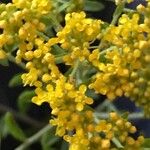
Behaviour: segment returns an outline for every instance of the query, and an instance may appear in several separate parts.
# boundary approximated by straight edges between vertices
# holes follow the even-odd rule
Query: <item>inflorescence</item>
[[[136,128],[124,118],[118,115],[114,112],[110,113],[109,119],[103,120],[95,120],[94,111],[88,106],[94,103],[94,99],[86,94],[88,89],[92,89],[97,93],[104,95],[111,101],[118,97],[124,96],[128,97],[138,105],[143,108],[146,116],[150,116],[150,50],[150,22],[149,18],[150,14],[150,0],[147,1],[147,6],[139,5],[135,13],[127,14],[122,14],[116,26],[112,24],[108,25],[103,21],[86,17],[86,13],[82,11],[69,13],[65,17],[65,23],[64,27],[60,28],[56,35],[49,38],[45,35],[48,25],[44,18],[51,18],[53,11],[53,1],[49,0],[13,0],[12,3],[0,5],[0,27],[1,31],[0,38],[0,59],[6,58],[9,52],[7,47],[16,43],[17,50],[16,53],[16,63],[24,62],[25,64],[26,73],[22,75],[24,85],[34,86],[36,95],[32,99],[33,103],[40,105],[44,102],[48,102],[52,110],[51,114],[55,117],[49,121],[52,125],[57,126],[56,130],[56,134],[63,137],[66,141],[70,143],[70,150],[118,150],[113,140],[118,139],[123,147],[127,150],[140,149],[144,139],[140,135],[136,140],[131,136],[136,132]],[[64,74],[59,67],[60,63],[65,64],[69,69]],[[85,80],[78,78],[78,75],[84,72]],[[79,73],[79,69],[84,63],[84,66]],[[122,1],[117,1],[118,6]]]

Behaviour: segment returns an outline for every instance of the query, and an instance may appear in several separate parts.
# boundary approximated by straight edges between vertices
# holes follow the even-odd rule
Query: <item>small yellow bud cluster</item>
[[[105,43],[111,43],[112,47],[108,48],[103,52],[98,53],[96,49],[90,54],[89,59],[95,67],[99,70],[93,78],[92,82],[89,86],[89,88],[93,88],[97,92],[107,96],[109,100],[113,100],[117,97],[120,97],[124,95],[134,101],[138,106],[142,106],[144,109],[145,115],[148,116],[150,115],[150,98],[149,100],[150,92],[150,83],[149,79],[150,73],[149,69],[150,61],[150,50],[149,52],[150,44],[150,28],[149,17],[150,11],[149,4],[148,2],[148,6],[143,8],[142,15],[144,12],[144,22],[139,22],[140,16],[135,13],[131,16],[124,14],[120,17],[118,26],[110,26],[108,30],[104,36]],[[138,8],[139,10],[139,5]]]
[[[71,143],[69,150],[100,150],[98,149],[105,150],[117,150],[117,148],[113,141],[116,138],[124,148],[126,150],[131,150],[137,148],[135,149],[139,150],[141,149],[140,145],[142,144],[144,140],[143,136],[140,136],[135,139],[130,135],[134,134],[136,132],[136,128],[132,124],[115,113],[110,113],[110,117],[106,120],[102,120],[98,123],[97,124],[91,123],[88,126],[87,124],[87,128],[84,130],[80,128],[75,131],[76,133],[75,135],[71,136],[65,135],[64,138],[67,141]]]
[[[54,80],[58,78],[61,73],[60,73],[58,68],[55,63],[54,55],[53,55],[50,53],[51,49],[51,45],[55,44],[54,43],[54,39],[51,43],[51,38],[48,42],[44,43],[45,41],[40,38],[36,38],[34,41],[34,50],[32,49],[33,47],[32,43],[28,45],[29,44],[20,45],[21,47],[20,47],[21,51],[19,49],[18,52],[18,56],[20,56],[25,60],[27,61],[26,66],[27,71],[28,69],[28,73],[24,73],[22,76],[23,82],[26,86],[28,84],[31,86],[35,85],[34,86],[38,87],[42,86],[42,81],[44,85],[45,84],[51,82],[51,80]],[[23,47],[26,46],[26,48],[30,48],[27,50],[25,49],[21,49],[21,48],[25,48]],[[40,81],[40,85],[39,83]]]
[[[93,118],[93,112],[85,108],[86,105],[89,105],[93,103],[93,100],[85,95],[86,90],[86,86],[84,85],[80,85],[78,90],[74,88],[76,87],[68,81],[67,82],[67,78],[60,74],[59,73],[59,77],[60,78],[51,80],[51,82],[45,82],[45,86],[44,87],[40,85],[36,88],[35,92],[38,96],[33,97],[32,101],[37,104],[40,105],[44,102],[48,102],[52,109],[52,114],[56,117],[50,121],[52,125],[57,126],[56,130],[56,134],[60,136],[63,136],[68,134],[68,133],[78,129],[78,128],[83,129],[86,124],[92,122]],[[46,80],[50,80],[51,75],[45,74],[44,73],[44,77]]]
[[[68,51],[68,55],[64,56],[64,60],[67,65],[72,65],[77,58],[78,58],[82,61],[88,58],[90,52],[89,50],[90,42],[94,42],[97,39],[100,32],[102,22],[99,20],[97,20],[89,18],[85,18],[86,16],[87,15],[83,12],[79,12],[81,13],[72,13],[67,14],[65,18],[66,24],[62,31],[58,32],[57,35],[62,48]]]
[[[16,59],[18,63],[22,61],[21,60],[26,50],[27,51],[31,51],[33,47],[34,43],[34,40],[37,36],[37,32],[40,31],[44,31],[45,29],[45,24],[40,21],[40,20],[43,16],[44,15],[49,12],[52,6],[51,1],[49,0],[41,0],[43,1],[35,0],[31,0],[33,1],[27,0],[13,0],[13,2],[8,4],[1,4],[0,7],[0,27],[1,31],[0,38],[0,49],[2,49],[6,51],[5,47],[6,45],[10,45],[17,44],[19,48]],[[28,52],[27,57],[29,56],[28,60],[29,58],[30,60],[31,54],[33,52]]]
[[[21,9],[25,9],[24,8],[33,10],[36,14],[37,16],[37,13],[44,14],[45,14],[49,13],[52,7],[52,3],[51,0],[12,0],[13,4],[14,4],[18,7],[17,8]]]

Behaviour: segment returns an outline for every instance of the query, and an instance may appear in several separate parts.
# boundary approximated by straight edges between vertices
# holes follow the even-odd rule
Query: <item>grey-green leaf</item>
[[[101,3],[97,1],[93,1],[87,0],[85,2],[84,10],[87,11],[89,11],[94,12],[99,11],[103,9],[104,9],[104,5]]]
[[[124,148],[118,139],[114,137],[113,139],[112,137],[112,141],[116,146],[117,148],[122,149]]]
[[[43,150],[51,150],[53,146],[59,139],[59,137],[55,136],[56,135],[52,132],[47,132],[44,134],[43,135],[41,139],[41,145]]]
[[[24,113],[28,110],[29,106],[30,106],[32,97],[36,95],[35,94],[34,90],[28,90],[24,91],[19,95],[18,100],[18,107],[21,112]]]
[[[14,87],[22,85],[22,82],[21,75],[23,75],[19,73],[19,74],[14,75],[9,82],[9,87]]]
[[[68,150],[68,143],[65,141],[63,141],[61,145],[61,150]]]
[[[13,116],[10,112],[7,112],[5,115],[5,124],[10,134],[15,138],[20,141],[24,141],[26,138],[26,137],[23,131],[20,127],[15,120]]]
[[[9,53],[15,51],[18,47],[18,45],[17,41],[15,42],[14,43],[9,45],[5,45],[4,47],[7,53],[8,51]]]
[[[6,126],[5,125],[4,117],[1,117],[0,120],[0,139],[5,138],[7,135],[8,134],[8,130]]]
[[[150,149],[150,138],[145,138],[143,145],[144,148],[146,149]]]
[[[5,59],[0,59],[0,65],[5,66],[9,66],[9,63],[7,58]]]

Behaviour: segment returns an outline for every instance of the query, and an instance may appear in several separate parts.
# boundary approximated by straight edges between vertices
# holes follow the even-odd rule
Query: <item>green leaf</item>
[[[68,150],[68,143],[65,141],[63,141],[61,145],[61,150]]]
[[[99,100],[100,96],[99,95],[95,93],[95,91],[91,89],[87,89],[86,94],[87,96],[93,98],[95,100]]]
[[[0,65],[5,66],[9,66],[9,63],[7,58],[5,59],[0,59]]]
[[[8,130],[6,126],[5,125],[4,117],[1,117],[0,120],[0,139],[5,138],[7,135],[8,134]]]
[[[10,53],[14,51],[18,48],[18,45],[17,41],[15,42],[14,43],[9,45],[5,45],[4,47],[7,53],[8,52]]]
[[[123,112],[125,113],[121,114],[121,117],[124,119],[128,119],[129,113],[130,112]]]
[[[104,5],[101,3],[97,1],[92,1],[86,0],[85,3],[84,10],[86,11],[90,11],[94,12],[99,11],[103,9],[104,9]]]
[[[19,74],[14,75],[9,82],[9,87],[15,87],[21,85],[22,85],[22,81],[21,76],[22,74],[19,73]]]
[[[42,22],[47,26],[51,25],[51,22],[48,15],[45,15],[41,17],[40,20]]]
[[[116,146],[117,148],[122,149],[124,148],[118,139],[114,137],[112,140],[112,141]]]
[[[41,139],[42,150],[51,150],[54,148],[52,147],[59,139],[59,137],[55,136],[55,134],[51,132],[47,132],[44,134],[43,135]]]
[[[5,121],[5,124],[10,134],[15,138],[20,141],[24,141],[26,138],[26,137],[23,131],[19,126],[15,120],[13,116],[10,112],[7,112],[5,115],[5,119],[4,117]]]
[[[61,55],[66,54],[66,51],[59,46],[57,45],[53,45],[52,48],[51,53],[54,55]]]
[[[18,107],[21,112],[24,113],[28,110],[29,106],[30,106],[32,97],[36,95],[35,94],[34,90],[28,90],[24,91],[19,95],[18,100]]]
[[[148,149],[146,150],[150,149],[150,138],[145,138],[143,146],[145,149],[143,150],[145,150]]]

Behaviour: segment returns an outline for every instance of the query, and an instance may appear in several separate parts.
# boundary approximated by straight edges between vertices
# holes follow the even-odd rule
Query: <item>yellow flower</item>
[[[69,53],[68,55],[64,56],[64,60],[67,65],[72,65],[74,61],[78,58],[82,61],[83,61],[89,57],[90,52],[88,49],[90,45],[90,42],[95,40],[98,38],[100,31],[102,22],[99,20],[92,19],[90,18],[86,18],[86,14],[83,12],[79,12],[81,13],[73,13],[67,14],[65,18],[66,24],[64,28],[60,31],[57,34],[58,40],[61,45],[62,48],[66,49]]]

